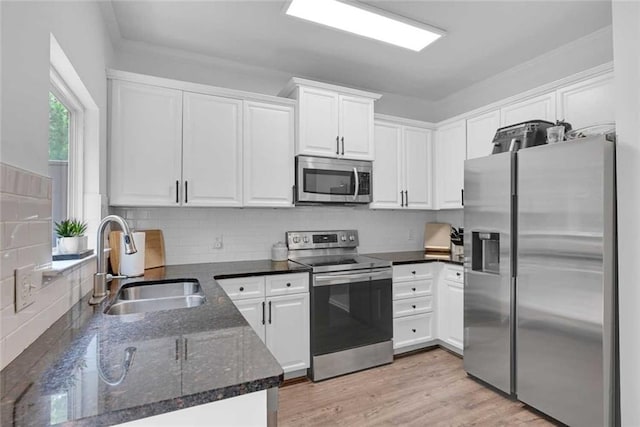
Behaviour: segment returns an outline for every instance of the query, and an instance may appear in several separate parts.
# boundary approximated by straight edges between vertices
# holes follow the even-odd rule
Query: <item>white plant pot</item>
[[[58,237],[58,252],[64,254],[77,254],[82,250],[81,246],[84,240],[84,244],[86,247],[86,236],[82,236],[78,237]]]

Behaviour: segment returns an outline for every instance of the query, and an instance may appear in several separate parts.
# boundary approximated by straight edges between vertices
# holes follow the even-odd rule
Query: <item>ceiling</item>
[[[285,15],[283,11],[286,0],[237,1],[125,1],[113,0],[112,4],[121,39],[186,51],[276,70],[303,77],[371,90],[398,94],[436,101],[462,89],[611,24],[611,1],[452,1],[402,0],[362,1],[368,4],[445,30],[447,35],[418,53],[328,28]]]

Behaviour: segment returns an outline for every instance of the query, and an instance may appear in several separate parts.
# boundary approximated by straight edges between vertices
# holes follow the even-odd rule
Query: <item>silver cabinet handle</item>
[[[188,181],[185,180],[185,204],[189,203],[188,202]]]
[[[392,278],[392,273],[387,267],[379,270],[362,273],[346,274],[338,274],[314,275],[314,281],[313,286],[325,286],[342,284],[373,280],[383,280]]]
[[[356,167],[353,168],[353,169],[355,177],[355,189],[353,199],[354,201],[357,200],[358,195],[359,191],[359,177],[358,172]]]
[[[339,142],[339,136],[336,136],[336,155],[339,155],[340,154],[339,147],[340,149]]]
[[[341,154],[344,155],[344,137],[341,138],[342,146],[342,150]]]
[[[401,197],[401,207],[404,207],[404,192],[402,191],[400,191]]]
[[[270,325],[272,322],[272,310],[271,312],[272,303],[273,302],[269,301],[269,317],[268,321]]]
[[[408,192],[409,191],[405,190],[405,206],[409,207],[408,206],[408,202],[409,204],[408,199],[409,201],[408,196]]]

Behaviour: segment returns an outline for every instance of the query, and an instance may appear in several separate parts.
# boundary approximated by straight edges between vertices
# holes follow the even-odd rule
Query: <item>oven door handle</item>
[[[353,283],[371,280],[383,280],[392,278],[392,273],[391,269],[384,269],[380,270],[358,273],[336,274],[314,275],[314,279],[313,286],[326,286],[344,284]]]
[[[358,171],[356,167],[353,168],[353,169],[355,177],[355,189],[353,199],[354,201],[357,200],[358,195],[359,191],[359,178]]]

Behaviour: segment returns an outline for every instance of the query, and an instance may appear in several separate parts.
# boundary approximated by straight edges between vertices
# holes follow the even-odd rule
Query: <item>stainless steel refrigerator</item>
[[[602,136],[570,142],[526,148],[516,152],[505,152],[465,162],[464,239],[465,247],[464,334],[464,366],[468,374],[568,425],[577,426],[617,425],[617,355],[615,185],[615,144]]]

